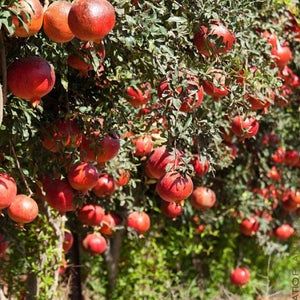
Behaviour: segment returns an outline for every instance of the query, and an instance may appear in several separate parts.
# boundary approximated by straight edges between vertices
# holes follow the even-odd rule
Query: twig
[[[43,5],[44,13],[46,11],[49,5],[49,0],[45,0],[44,3],[44,7]]]
[[[22,179],[25,185],[27,190],[29,192],[29,196],[30,198],[33,194],[33,193],[25,177],[16,154],[15,149],[12,142],[10,140],[10,144],[13,155],[18,169],[20,173]]]
[[[4,31],[0,30],[0,54],[1,64],[2,82],[2,86],[0,85],[1,90],[0,97],[0,125],[2,124],[3,116],[3,106],[6,104],[7,100],[7,75],[6,56],[5,45],[4,43],[3,32]]]

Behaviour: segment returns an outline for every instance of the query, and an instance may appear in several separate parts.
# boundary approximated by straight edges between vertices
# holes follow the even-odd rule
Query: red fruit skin
[[[1,173],[0,176],[0,210],[1,210],[10,206],[10,205],[15,198],[17,194],[17,188],[15,180],[7,174],[5,173]]]
[[[106,240],[101,234],[97,233],[91,233],[93,234],[88,234],[84,239],[82,243],[85,250],[89,251],[92,255],[94,255],[101,254],[105,252],[107,248],[107,244]]]
[[[206,26],[200,26],[199,29],[194,36],[194,43],[199,53],[206,57],[210,57],[208,56],[223,54],[231,50],[236,40],[234,34],[229,31],[226,27],[219,22],[214,22],[211,26],[209,30]],[[222,41],[222,46],[218,47],[217,45],[211,38],[216,36]]]
[[[115,180],[115,184],[119,187],[127,185],[130,179],[130,172],[126,170],[119,170],[119,177]]]
[[[191,195],[193,191],[193,183],[191,179],[188,175],[184,176],[177,172],[168,172],[160,179],[156,185],[156,191],[161,198],[167,202],[171,202],[180,203]]]
[[[276,46],[273,46],[271,50],[271,54],[275,62],[279,68],[282,68],[288,64],[293,58],[292,52],[288,46],[281,46],[277,40]]]
[[[194,155],[194,157],[192,161],[192,164],[194,168],[195,174],[201,177],[208,173],[210,166],[210,165],[209,161],[205,158],[206,159],[202,159],[198,156],[200,155]]]
[[[285,152],[284,161],[285,165],[292,167],[297,166],[300,160],[300,155],[298,151],[294,150],[288,150]]]
[[[201,224],[197,226],[195,230],[197,234],[199,234],[203,233],[206,227],[204,224]]]
[[[84,41],[97,41],[101,40],[113,29],[115,25],[116,17],[114,8],[108,1],[104,0],[75,0],[72,5],[68,18],[68,23],[71,30],[76,37]]]
[[[116,226],[117,226],[121,223],[121,219],[120,218],[117,214],[113,213],[107,213],[109,214],[105,214],[102,220],[101,225],[100,232],[105,235],[109,236],[113,235]]]
[[[257,110],[264,110],[268,109],[271,105],[271,102],[266,99],[261,99],[252,95],[248,95],[247,94],[246,99],[250,104],[251,106],[251,109],[256,111]]]
[[[237,286],[243,286],[247,284],[250,280],[250,273],[248,269],[244,267],[239,267],[233,270],[232,271],[230,277],[231,283]]]
[[[285,154],[286,152],[284,148],[280,147],[279,147],[272,156],[272,159],[275,163],[280,164],[284,162],[285,158]]]
[[[248,218],[243,220],[240,225],[240,230],[243,235],[248,236],[253,236],[259,229],[259,223],[255,217],[250,217]]]
[[[63,245],[63,249],[66,254],[71,248],[73,244],[74,240],[72,233],[69,231],[65,231]]]
[[[244,118],[240,116],[237,116],[233,118],[231,126],[231,130],[239,137],[246,139],[246,138],[250,138],[256,135],[259,129],[259,124],[257,120],[253,117],[248,117],[244,119]]]
[[[136,211],[129,214],[127,218],[127,226],[135,230],[137,233],[142,234],[143,234],[149,230],[151,225],[149,215],[144,212],[140,212]]]
[[[173,167],[177,166],[179,164],[181,155],[178,150],[177,154],[177,158],[173,155],[167,150],[166,146],[162,146],[160,147],[155,149],[151,156],[149,158],[146,164],[145,170],[148,177],[158,179],[165,175],[167,166],[169,165]]]
[[[145,83],[141,85],[140,88],[136,88],[132,86],[128,87],[126,90],[126,92],[127,98],[129,102],[134,108],[138,108],[148,103],[151,98],[151,86],[149,83]]]
[[[74,194],[73,196],[73,191],[70,185],[67,180],[55,179],[53,180],[49,179],[45,179],[43,185],[45,193],[45,199],[51,207],[55,209],[61,213],[65,213],[69,211],[73,211],[75,210],[75,206],[73,200]]]
[[[7,241],[6,240],[4,236],[0,234],[0,258],[4,257],[5,254],[9,246],[9,242]]]
[[[31,222],[37,217],[38,213],[39,212],[37,203],[31,198],[25,195],[21,194],[17,195],[7,210],[8,216],[14,221],[20,224],[30,223]]]
[[[181,215],[182,215],[183,211],[183,207],[175,202],[171,202],[163,201],[162,203],[161,210],[165,216],[166,216],[169,218],[174,219]]]
[[[68,180],[73,189],[80,191],[84,193],[91,189],[97,184],[97,179],[98,181],[99,174],[96,168],[92,165],[85,162],[81,162],[76,164],[69,170],[68,175]]]
[[[221,100],[219,99],[225,97],[229,94],[229,90],[228,88],[225,84],[225,76],[221,73],[216,71],[216,72],[214,75],[214,81],[215,79],[218,83],[220,87],[218,87],[212,82],[208,80],[203,80],[203,82],[202,82],[205,93],[209,95],[216,101]]]
[[[153,148],[153,143],[152,139],[150,135],[146,135],[137,138],[133,140],[133,144],[135,145],[135,149],[134,156],[139,157],[147,156],[148,155],[152,152]]]
[[[28,57],[26,58],[22,58],[17,60],[10,65],[7,72],[7,81],[9,90],[13,93],[14,96],[30,101],[34,106],[39,104],[42,97],[46,95],[53,89],[55,82],[55,74],[53,66],[41,57]]]
[[[293,227],[288,224],[282,224],[274,230],[274,234],[277,238],[278,239],[282,241],[288,240],[294,233],[295,231]]]
[[[91,226],[99,226],[104,217],[105,213],[104,209],[101,206],[90,204],[86,205],[85,205],[79,210],[78,214],[78,218],[83,224]]]
[[[197,209],[205,210],[213,207],[215,204],[217,200],[214,191],[208,188],[204,187],[198,187],[192,192],[191,199],[191,203],[194,208]]]
[[[100,174],[95,186],[93,187],[93,191],[96,196],[99,197],[104,197],[109,196],[114,193],[115,189],[115,183],[114,179],[111,175],[107,174]]]
[[[300,190],[295,190],[297,191],[292,192],[291,196],[293,201],[298,204],[300,204]]]
[[[281,175],[275,166],[274,166],[268,171],[267,176],[267,177],[275,181],[280,181],[282,177]]]
[[[93,69],[93,66],[85,61],[83,58],[78,55],[72,54],[71,53],[68,57],[67,62],[68,65],[72,68],[76,70],[80,71],[81,75],[85,77],[89,76],[88,75],[88,72]]]

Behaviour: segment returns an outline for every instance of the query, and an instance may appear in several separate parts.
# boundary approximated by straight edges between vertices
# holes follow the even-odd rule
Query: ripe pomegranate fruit
[[[282,177],[280,173],[274,165],[268,172],[267,175],[267,177],[275,181],[280,181]]]
[[[68,180],[73,189],[86,193],[89,190],[93,188],[97,183],[98,177],[99,179],[99,174],[96,168],[92,165],[88,163],[84,162],[82,162],[75,164],[69,171],[68,176]]]
[[[134,108],[138,108],[148,103],[151,98],[151,87],[150,83],[144,83],[138,88],[134,88],[136,87],[131,86],[126,89],[126,92],[127,98],[129,102]]]
[[[201,224],[197,226],[195,230],[197,234],[199,234],[203,233],[206,227],[204,224]]]
[[[296,190],[295,192],[294,190],[291,194],[292,199],[295,203],[300,204],[300,190]]]
[[[199,155],[194,155],[192,162],[191,162],[194,168],[195,174],[202,177],[203,176],[208,172],[210,167],[210,163],[208,159],[204,158],[205,159],[200,158]]]
[[[276,163],[280,164],[284,162],[285,158],[285,154],[286,152],[284,148],[280,147],[275,151],[276,152],[272,154],[272,160]]]
[[[124,186],[127,185],[130,179],[130,172],[127,170],[122,169],[118,171],[119,175],[119,176],[115,181],[116,185],[120,187],[120,186]]]
[[[237,116],[233,118],[231,125],[231,130],[239,137],[244,139],[249,138],[250,138],[256,135],[259,129],[259,124],[257,120],[253,117],[247,117],[245,118],[241,116]]]
[[[276,45],[272,47],[271,52],[271,54],[274,60],[278,67],[282,68],[288,64],[293,58],[292,52],[291,51],[289,47],[285,45],[282,46],[279,42],[278,39]]]
[[[163,176],[165,175],[167,167],[171,166],[171,169],[179,165],[179,163],[181,159],[181,154],[180,152],[176,150],[175,154],[170,154],[172,153],[168,150],[167,150],[166,146],[162,146],[160,147],[155,149],[149,158],[146,164],[145,169],[146,173],[148,177],[158,179]]]
[[[114,179],[111,175],[103,173],[104,174],[100,174],[95,186],[93,187],[93,191],[96,196],[99,197],[104,197],[109,196],[114,193],[115,189],[115,183]]]
[[[75,205],[73,199],[73,191],[70,185],[66,179],[54,179],[52,180],[48,178],[46,178],[43,182],[43,186],[45,193],[45,199],[51,207],[55,209],[61,213],[65,213],[69,211],[74,211],[75,209]]]
[[[266,111],[271,105],[274,101],[275,95],[274,93],[273,96],[269,97],[261,98],[258,97],[253,95],[247,94],[245,97],[248,102],[250,103],[252,111],[253,110],[262,110]]]
[[[135,149],[134,156],[139,157],[147,156],[148,155],[152,152],[153,148],[153,144],[152,137],[149,135],[145,135],[134,139],[132,141],[135,146]]]
[[[249,270],[245,267],[239,267],[233,270],[232,271],[230,277],[231,283],[237,286],[243,286],[247,284],[250,280],[250,274]]]
[[[168,202],[173,202],[180,203],[191,195],[193,191],[193,183],[191,179],[188,175],[183,175],[177,172],[168,172],[162,177],[161,177],[156,186],[156,191],[160,197],[164,200]]]
[[[31,198],[25,195],[21,194],[17,195],[7,210],[9,218],[16,222],[22,224],[29,223],[33,221],[37,216],[38,214],[38,206],[36,202]]]
[[[5,254],[9,246],[9,243],[1,233],[0,236],[0,258],[2,258]]]
[[[84,56],[85,58],[84,54],[82,57],[76,54],[70,54],[68,57],[67,62],[70,67],[76,70],[80,71],[80,75],[84,77],[86,77],[88,76],[88,72],[93,69],[93,65],[85,61]]]
[[[294,229],[291,225],[287,224],[283,224],[281,225],[275,229],[274,233],[276,237],[280,240],[284,241],[288,239],[293,235],[295,231]]]
[[[236,40],[234,34],[228,30],[225,26],[218,21],[213,21],[209,27],[204,26],[200,26],[198,30],[194,36],[194,44],[200,54],[206,57],[210,57],[208,56],[223,54],[231,50]]]
[[[179,216],[182,215],[183,211],[183,210],[182,206],[176,203],[177,202],[172,202],[162,201],[161,211],[162,211],[164,215],[172,219],[174,219]]]
[[[53,66],[41,57],[28,57],[26,58],[22,58],[17,60],[10,65],[7,72],[7,80],[8,86],[13,95],[20,98],[30,101],[34,107],[40,103],[42,97],[46,95],[53,89],[55,82],[55,74]]]
[[[5,208],[9,207],[12,202],[15,198],[17,194],[17,188],[15,180],[12,177],[5,173],[0,173],[0,210]]]
[[[229,94],[230,90],[229,89],[226,85],[226,78],[224,74],[222,74],[222,71],[218,70],[214,70],[213,79],[214,80],[204,80],[202,81],[203,87],[205,92],[213,98],[213,100],[217,101],[224,97],[225,97]]]
[[[194,208],[204,210],[210,208],[214,206],[216,202],[216,196],[213,190],[210,189],[206,187],[196,187],[191,196],[191,203]]]
[[[101,206],[92,204],[86,204],[88,205],[84,205],[79,211],[78,214],[78,218],[83,224],[91,226],[99,226],[105,214],[105,212],[103,208]]]
[[[84,41],[97,41],[101,40],[112,30],[115,25],[116,17],[114,8],[108,1],[104,0],[75,0],[72,4],[71,9],[69,13],[68,20],[70,28],[76,37]]]
[[[99,163],[104,163],[114,158],[118,153],[120,149],[120,140],[118,137],[114,137],[109,135],[105,135],[101,140],[99,137],[99,132],[93,132],[89,138],[83,138],[81,149],[81,155],[83,159],[87,161],[96,161]]]
[[[82,242],[84,249],[88,251],[93,255],[101,254],[105,252],[107,248],[107,244],[106,240],[101,234],[97,233],[91,233],[86,236]]]
[[[300,160],[300,153],[296,150],[286,150],[284,158],[284,164],[291,167],[297,166]]]
[[[60,120],[56,122],[52,126],[46,127],[43,133],[42,142],[43,147],[48,150],[55,153],[62,150],[64,147],[69,148],[78,148],[82,141],[82,135],[78,126],[75,120],[66,119],[68,120]]]
[[[109,214],[105,214],[102,220],[101,225],[100,232],[105,235],[109,236],[113,235],[114,232],[116,227],[117,226],[121,223],[121,219],[120,218],[117,214],[113,213],[107,213]]]
[[[28,37],[34,35],[39,32],[42,26],[43,20],[43,8],[41,4],[38,0],[20,0],[18,7],[15,8],[18,16],[22,18],[23,21],[27,28],[25,29],[23,25],[19,20],[17,16],[12,16],[12,21],[15,27],[15,35],[18,37]]]
[[[59,43],[63,43],[71,41],[74,37],[74,35],[70,29],[68,23],[68,16],[72,5],[69,1],[59,0],[51,3],[44,15],[43,29],[48,38],[53,41]]]
[[[149,215],[144,212],[140,212],[136,211],[129,214],[127,220],[127,226],[135,230],[137,233],[142,234],[143,234],[149,230],[150,226],[150,220]]]
[[[64,252],[67,253],[71,248],[73,244],[74,240],[72,233],[69,231],[65,231],[64,235],[63,248]]]
[[[256,217],[252,216],[254,217],[250,217],[243,220],[240,225],[240,230],[243,235],[248,236],[253,236],[259,229],[259,223]]]

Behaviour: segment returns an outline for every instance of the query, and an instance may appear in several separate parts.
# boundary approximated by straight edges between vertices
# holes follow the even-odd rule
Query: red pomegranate
[[[160,197],[164,200],[168,202],[174,202],[179,203],[183,201],[191,195],[193,191],[193,183],[191,179],[188,175],[183,175],[177,172],[168,172],[162,177],[161,177],[156,186],[156,191]]]
[[[5,254],[9,246],[9,243],[1,233],[0,236],[0,258],[2,258]]]
[[[293,235],[295,231],[294,229],[291,225],[287,224],[283,224],[281,225],[275,229],[274,233],[276,237],[280,240],[284,241],[288,239]]]
[[[136,211],[129,214],[127,220],[127,226],[135,230],[137,233],[142,234],[143,234],[149,230],[150,226],[150,220],[149,215],[144,212],[140,212]]]
[[[63,248],[64,252],[67,253],[71,248],[73,244],[74,240],[72,233],[69,231],[65,231],[64,235]]]
[[[96,161],[99,163],[104,163],[114,158],[118,153],[120,149],[120,139],[109,135],[104,136],[103,139],[99,138],[99,132],[93,132],[89,138],[83,138],[81,149],[81,155],[84,160],[89,161]]]
[[[235,117],[234,117],[231,124],[231,128],[232,130],[238,137],[246,139],[246,138],[250,138],[256,135],[259,129],[259,124],[257,120],[253,117],[247,117],[245,118],[241,116],[237,116]]]
[[[76,37],[84,41],[97,41],[101,40],[112,30],[115,25],[116,17],[114,8],[108,1],[104,0],[75,0],[72,5],[68,18],[69,27]]]
[[[218,21],[213,21],[209,28],[205,26],[200,26],[198,30],[194,36],[194,44],[200,54],[206,57],[210,57],[208,56],[223,54],[231,50],[236,40],[234,34],[228,30],[225,26]],[[218,40],[218,43],[215,42]]]
[[[210,167],[210,163],[208,159],[206,158],[200,158],[199,155],[194,155],[193,159],[192,160],[192,164],[194,168],[195,174],[201,177],[208,173]]]
[[[286,151],[285,150],[283,147],[279,147],[275,152],[275,153],[272,154],[272,159],[275,163],[279,164],[283,163],[285,159],[285,155]]]
[[[64,147],[69,148],[75,148],[79,147],[82,141],[82,135],[78,126],[75,120],[66,119],[68,120],[60,120],[56,122],[52,125],[48,127],[46,127],[43,133],[42,142],[43,147],[48,150],[55,153],[63,149]]]
[[[205,210],[210,208],[214,206],[216,202],[216,196],[213,190],[210,189],[206,187],[196,187],[191,196],[191,203],[194,208],[199,209]]]
[[[25,195],[21,194],[17,195],[7,210],[8,214],[9,217],[14,221],[21,224],[29,223],[31,222],[37,217],[38,213],[38,206],[36,202],[31,198]]]
[[[172,219],[174,219],[179,216],[182,215],[183,211],[183,210],[182,206],[176,203],[177,202],[172,202],[162,201],[161,211],[162,211],[164,215]]]
[[[41,57],[28,57],[26,58],[21,58],[12,63],[9,67],[7,73],[7,80],[8,86],[10,90],[14,96],[30,101],[34,107],[39,104],[42,97],[46,95],[53,89],[55,82],[55,74],[53,66]]]
[[[241,233],[245,235],[246,236],[253,236],[259,229],[259,223],[256,217],[250,217],[243,220],[240,225],[240,229]]]
[[[143,83],[145,84],[141,84],[141,85],[139,88],[131,86],[126,89],[126,92],[127,98],[129,102],[134,108],[138,108],[148,103],[151,98],[151,87],[150,83]]]
[[[74,211],[75,209],[75,205],[73,199],[73,191],[70,185],[66,179],[54,179],[52,180],[48,178],[46,178],[43,182],[43,186],[45,193],[45,199],[51,207],[55,209],[61,213],[65,213],[69,211]]]
[[[195,230],[197,234],[199,234],[203,233],[206,227],[204,224],[201,224],[197,226]]]
[[[284,161],[285,165],[292,167],[293,167],[297,166],[300,160],[300,153],[296,150],[286,150],[284,158]]]
[[[233,270],[232,271],[230,277],[231,283],[237,286],[243,286],[247,284],[250,280],[250,274],[249,270],[245,267],[239,267]]]
[[[92,64],[87,62],[85,59],[85,55],[82,55],[82,57],[76,54],[70,54],[68,57],[67,62],[68,66],[69,66],[74,69],[80,71],[80,75],[84,77],[86,77],[88,76],[88,72],[93,69],[93,68]]]
[[[270,145],[274,145],[278,144],[280,140],[278,136],[274,133],[267,133],[263,135],[262,140],[262,144],[266,145],[266,146]]]
[[[213,100],[217,101],[224,97],[225,97],[229,94],[230,90],[229,89],[226,85],[226,78],[224,74],[222,74],[222,71],[218,70],[214,70],[213,79],[214,80],[203,80],[202,84],[203,84],[204,91],[213,98]]]
[[[14,7],[18,16],[13,15],[12,20],[15,27],[15,35],[18,37],[28,37],[34,35],[39,32],[42,26],[43,20],[43,8],[41,4],[38,0],[20,0],[18,7]],[[23,24],[18,18],[22,18]],[[25,24],[26,28],[22,25]]]
[[[109,214],[105,214],[102,220],[101,225],[100,232],[105,235],[109,236],[113,235],[114,232],[117,226],[121,223],[121,219],[120,218],[117,214],[113,213],[107,213]]]
[[[17,188],[15,180],[7,174],[5,173],[0,173],[0,210],[5,208],[9,207],[12,202],[15,198],[17,194]]]
[[[181,155],[179,151],[175,149],[175,154],[170,151],[165,147],[167,146],[162,146],[160,147],[155,149],[152,154],[149,158],[146,164],[145,169],[146,173],[148,177],[158,179],[163,176],[166,172],[166,168],[170,166],[172,168],[176,167],[179,163],[181,159]]]
[[[115,189],[115,183],[114,179],[111,175],[103,173],[104,174],[100,174],[95,186],[93,187],[93,191],[96,196],[99,197],[104,197],[109,196],[114,193]]]
[[[127,185],[130,179],[130,172],[127,170],[122,169],[118,171],[119,175],[117,179],[115,181],[116,185],[120,187],[120,186],[124,186]]]
[[[83,224],[91,226],[99,226],[104,217],[105,213],[104,209],[101,206],[92,204],[86,204],[88,205],[84,205],[79,211],[78,214],[78,218]]]
[[[296,190],[295,192],[294,190],[291,194],[292,199],[295,203],[300,204],[300,190]]]
[[[107,244],[106,240],[101,234],[97,233],[91,233],[86,236],[82,242],[84,249],[88,251],[93,255],[101,254],[105,252],[107,248]]]
[[[135,149],[134,156],[139,157],[147,156],[148,155],[152,152],[153,148],[153,144],[152,137],[149,135],[145,135],[134,139],[132,141],[135,146]]]
[[[276,181],[280,181],[282,177],[280,173],[276,167],[274,166],[268,171],[267,176],[267,177],[271,179],[272,180]]]
[[[245,97],[248,102],[250,103],[252,111],[253,110],[264,110],[266,111],[271,105],[274,101],[275,95],[274,93],[273,96],[269,97],[260,98],[256,96],[248,94]]]
[[[89,190],[93,188],[97,183],[98,177],[99,179],[99,174],[96,168],[92,165],[88,163],[84,162],[81,162],[76,164],[69,170],[68,175],[68,180],[73,189],[86,193]]]
[[[289,47],[285,45],[282,46],[279,42],[278,39],[275,47],[274,45],[271,50],[271,54],[274,59],[274,60],[278,67],[282,68],[288,64],[293,58],[292,52],[291,51]]]

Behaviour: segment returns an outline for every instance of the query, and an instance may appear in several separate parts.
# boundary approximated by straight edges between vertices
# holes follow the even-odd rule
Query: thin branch
[[[44,7],[43,5],[44,13],[46,11],[49,5],[49,0],[45,0],[44,3]]]
[[[19,161],[16,154],[15,149],[12,142],[10,140],[10,144],[13,155],[18,169],[22,179],[24,183],[29,194],[29,198],[30,197],[34,194],[33,193],[26,179],[26,177],[25,177]]]
[[[2,124],[3,116],[3,106],[6,104],[7,100],[7,71],[6,58],[6,54],[4,40],[4,35],[2,30],[0,30],[0,54],[1,66],[2,82],[2,86],[0,85],[1,92],[0,95],[0,125]]]

